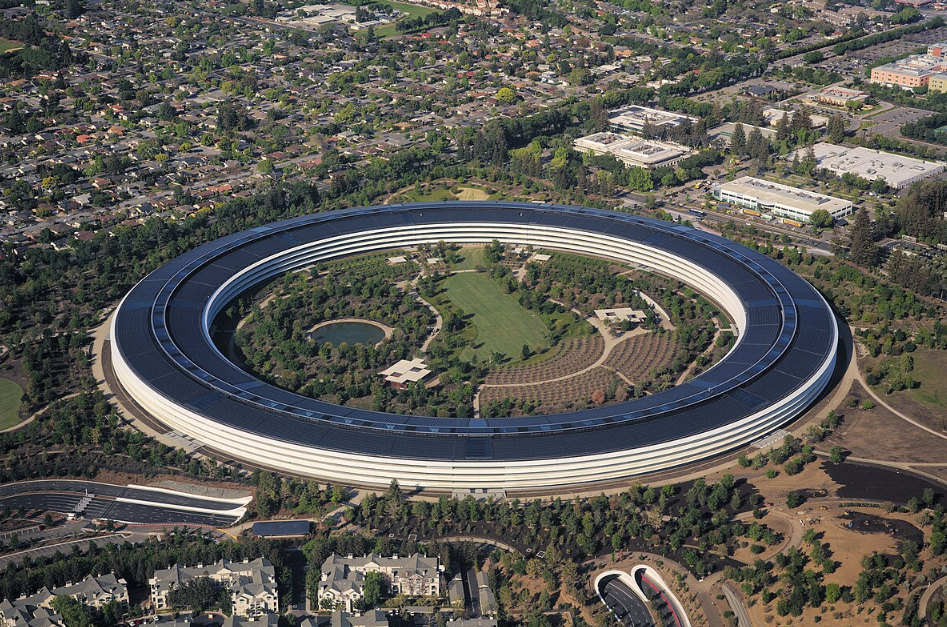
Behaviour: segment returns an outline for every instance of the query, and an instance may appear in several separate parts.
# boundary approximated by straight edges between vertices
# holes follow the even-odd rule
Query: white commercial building
[[[809,222],[813,212],[825,209],[835,220],[853,212],[853,202],[809,191],[756,178],[745,176],[730,182],[714,185],[713,196],[718,200],[731,203],[761,212],[770,213],[778,217],[800,222]]]
[[[648,127],[658,130],[675,127],[689,120],[692,124],[698,122],[698,118],[636,105],[632,105],[613,111],[609,115],[609,121],[614,131],[629,132],[640,134]]]
[[[866,148],[842,146],[824,143],[814,145],[813,150],[818,167],[840,176],[850,173],[870,181],[882,178],[891,188],[900,189],[914,182],[942,173],[945,167],[943,163],[927,161]],[[798,151],[799,158],[804,159],[805,151]]]
[[[402,389],[406,387],[411,383],[417,383],[421,381],[432,372],[420,358],[416,358],[412,360],[401,360],[383,371],[379,372],[380,376],[384,377],[385,382],[395,388]]]
[[[662,167],[673,167],[688,156],[690,149],[684,146],[667,142],[660,142],[625,136],[610,132],[603,132],[576,139],[574,143],[575,149],[580,152],[591,152],[597,155],[608,154],[612,155],[630,167],[638,167],[651,170]]]

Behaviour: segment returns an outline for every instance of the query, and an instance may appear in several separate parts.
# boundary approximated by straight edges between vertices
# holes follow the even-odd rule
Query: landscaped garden
[[[505,246],[497,241],[482,245],[427,244],[411,250],[381,252],[335,261],[284,276],[233,303],[217,322],[217,345],[262,379],[305,395],[343,405],[388,412],[449,417],[473,417],[477,403],[483,417],[574,411],[662,391],[718,359],[730,347],[728,342],[713,343],[720,314],[713,305],[675,281],[635,271],[607,261],[557,252]],[[387,385],[380,373],[400,360],[422,359],[431,374],[403,385]],[[623,307],[647,312],[642,322],[607,323],[596,320],[595,309]],[[371,331],[364,342],[329,341],[333,322]],[[648,299],[654,299],[660,306],[654,311]]]

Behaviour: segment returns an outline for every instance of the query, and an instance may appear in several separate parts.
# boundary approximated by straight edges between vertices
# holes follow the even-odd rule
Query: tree
[[[837,464],[842,462],[844,458],[844,449],[840,446],[835,445],[830,451],[830,459],[832,462]]]
[[[825,601],[829,604],[833,604],[837,602],[841,596],[841,589],[839,583],[830,583],[826,585],[825,592]]]
[[[765,162],[768,156],[769,150],[768,143],[763,137],[759,128],[754,128],[749,135],[747,140],[746,151],[750,158],[757,160],[761,165]]]
[[[628,184],[629,188],[635,191],[651,191],[654,187],[650,171],[644,168],[637,167],[633,167],[628,170]]]
[[[786,496],[786,504],[791,510],[801,505],[804,501],[803,497],[799,493],[794,491],[789,491]]]
[[[827,124],[827,135],[832,142],[838,144],[844,140],[846,129],[845,124],[842,118],[839,114],[833,114],[830,118]]]
[[[874,234],[866,208],[862,207],[857,212],[851,231],[850,257],[853,262],[864,267],[871,267],[875,265],[877,260],[877,249],[874,242]]]
[[[77,600],[71,597],[65,596],[57,596],[51,600],[51,606],[56,613],[62,616],[65,627],[93,627],[94,623],[91,615],[87,608]]]
[[[377,606],[383,598],[384,592],[384,580],[383,576],[380,572],[374,571],[366,574],[363,583],[363,595],[365,608],[369,608]]]
[[[507,104],[512,103],[516,100],[516,94],[512,88],[506,87],[502,87],[497,91],[496,98],[499,102]]]
[[[833,219],[830,213],[826,210],[822,209],[818,209],[811,214],[810,219],[810,223],[814,228],[818,229],[831,227],[833,223]]]
[[[735,124],[733,132],[731,136],[730,149],[733,154],[738,156],[742,156],[746,147],[746,135],[742,124],[739,123]]]

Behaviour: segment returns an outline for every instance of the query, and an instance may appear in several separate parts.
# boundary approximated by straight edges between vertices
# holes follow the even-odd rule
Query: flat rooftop
[[[642,310],[637,310],[630,308],[613,308],[611,309],[605,309],[595,310],[594,312],[598,319],[604,321],[618,321],[629,320],[635,322],[640,322],[646,320],[646,312]]]
[[[720,139],[724,141],[729,145],[737,124],[732,122],[723,124],[708,130],[708,136],[712,139]],[[768,139],[775,137],[777,133],[775,129],[762,127],[746,124],[742,124],[744,134],[748,137],[751,132],[755,130],[759,130],[763,138]]]
[[[769,124],[774,125],[780,121],[783,117],[787,116],[790,121],[796,112],[793,110],[786,110],[774,108],[768,108],[763,111],[763,116]],[[820,115],[810,114],[810,117],[813,127],[818,128],[825,126],[828,122],[828,118]]]
[[[907,76],[924,76],[943,69],[947,67],[947,63],[944,58],[924,54],[913,56],[886,64],[878,66],[872,70],[886,71],[901,74]]]
[[[648,166],[655,166],[689,153],[689,148],[668,142],[662,142],[647,140],[635,137],[628,137],[610,132],[603,132],[576,139],[573,145],[579,150],[591,150],[597,153],[607,153],[627,162],[631,161],[644,164]]]
[[[379,375],[384,377],[386,382],[392,383],[403,384],[420,381],[432,372],[427,367],[423,360],[417,358],[412,360],[401,360],[390,367],[380,372]]]
[[[724,191],[754,197],[763,205],[780,205],[789,206],[808,213],[821,209],[826,210],[831,214],[851,207],[852,203],[849,201],[810,191],[752,177],[745,176],[732,181],[724,183],[718,186]]]
[[[252,528],[252,534],[261,537],[303,537],[309,535],[313,524],[307,520],[301,520],[299,521],[258,521],[253,523]]]
[[[697,122],[698,118],[636,105],[633,105],[612,111],[609,115],[609,120],[613,125],[620,126],[640,127],[649,124],[657,126],[676,126],[687,120]]]
[[[823,142],[815,145],[813,149],[818,167],[832,171],[840,175],[849,172],[869,180],[883,178],[890,186],[898,188],[912,181],[942,172],[944,168],[944,163],[927,161],[862,147],[851,147],[835,145]]]
[[[839,87],[829,87],[821,91],[819,95],[826,98],[843,99],[855,100],[867,98],[868,94],[862,91]]]

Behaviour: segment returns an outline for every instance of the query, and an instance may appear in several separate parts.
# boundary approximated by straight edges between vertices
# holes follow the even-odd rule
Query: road
[[[728,584],[722,585],[723,591],[732,610],[737,617],[738,627],[752,627],[747,611],[739,597],[733,589]]]
[[[41,547],[28,549],[5,555],[0,557],[0,570],[5,570],[8,566],[20,563],[28,557],[32,559],[51,556],[57,553],[68,554],[76,547],[81,551],[86,551],[92,543],[100,547],[109,544],[122,544],[126,542],[134,544],[145,542],[149,539],[150,534],[144,531],[124,532],[66,541]]]
[[[626,627],[657,627],[655,623],[650,610],[619,578],[615,576],[602,579],[600,586],[601,595],[608,607]]]
[[[674,611],[670,606],[666,598],[657,587],[655,584],[646,578],[642,577],[642,589],[644,593],[649,599],[661,618],[663,627],[680,627],[678,620],[675,616]]]
[[[123,486],[85,481],[43,480],[14,483],[0,486],[0,508],[52,511],[64,514],[76,512],[79,502],[88,496],[92,498],[82,513],[86,519],[105,518],[130,524],[179,525],[193,525],[219,527],[231,526],[244,516],[247,499],[218,499],[138,486]]]

